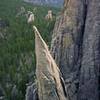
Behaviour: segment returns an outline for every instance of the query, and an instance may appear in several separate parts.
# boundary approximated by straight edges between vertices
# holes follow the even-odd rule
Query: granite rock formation
[[[60,83],[61,88],[62,86],[62,91],[64,88],[64,94],[66,94],[66,100],[98,100],[100,99],[99,94],[100,96],[100,0],[65,0],[64,3],[64,7],[61,13],[57,18],[55,25],[55,26],[52,37],[51,46],[51,53],[56,62],[56,63],[59,67],[61,73],[64,80],[64,85]],[[41,82],[48,87],[47,80],[46,82],[42,80]],[[52,90],[53,85],[48,89],[46,91],[51,89]],[[42,55],[37,57],[42,57],[44,56],[42,52]],[[52,71],[52,69],[49,69],[48,72]],[[47,76],[50,73],[46,73]],[[47,99],[41,99],[44,100],[49,100]],[[52,100],[57,100],[55,99],[49,99]],[[58,82],[60,78],[61,77],[58,78]],[[48,52],[47,50],[44,54],[47,52]],[[48,65],[50,67],[49,62]],[[40,88],[39,86],[38,84],[38,88]],[[46,96],[48,97],[47,93]],[[45,60],[45,58],[42,59]],[[58,90],[55,91],[58,92]],[[39,90],[38,93],[39,95]],[[44,95],[43,93],[42,96]],[[55,93],[55,95],[54,98],[56,95]],[[60,99],[63,100],[65,99]]]
[[[59,67],[64,79],[66,87],[67,94],[69,98],[69,100],[99,100],[99,87],[100,63],[100,0],[65,0],[64,7],[64,8],[61,15],[57,18],[57,21],[55,25],[54,32],[54,33],[52,37],[51,50],[51,52]]]

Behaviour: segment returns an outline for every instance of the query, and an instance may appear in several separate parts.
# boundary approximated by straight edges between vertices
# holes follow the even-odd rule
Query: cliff
[[[65,95],[63,92],[62,96],[63,94],[66,98],[66,100],[99,100],[100,90],[100,0],[65,0],[64,3],[64,8],[61,13],[57,18],[55,25],[55,26],[52,37],[51,46],[51,53],[55,62],[58,66],[62,75],[65,84],[64,85],[60,83],[61,87],[63,86],[63,89],[61,90],[65,89]],[[36,87],[39,88],[46,84],[47,88],[48,87],[50,86],[44,81],[44,82],[41,81],[43,84]],[[45,60],[47,59],[40,59],[40,58],[44,56],[43,53],[39,52],[42,55],[38,57],[37,62],[39,58],[41,62],[43,60],[47,61]],[[48,70],[46,69],[44,70],[48,73],[53,70],[49,68]],[[37,79],[38,81],[42,80],[37,77]],[[48,62],[48,64],[46,63],[46,66],[50,66]],[[55,83],[54,83],[56,88],[57,88],[57,84]],[[42,99],[42,98],[39,100],[49,100],[47,99]],[[50,88],[47,90],[52,90],[52,88]],[[56,93],[60,91],[56,90]],[[58,81],[59,79],[61,77],[58,77]],[[58,99],[61,100],[65,100],[63,99]],[[38,90],[38,94],[40,94],[39,92]]]
[[[99,83],[100,85],[99,80],[100,72],[99,74],[100,64],[100,45],[99,47],[100,39],[100,4],[100,0],[65,0],[63,12],[62,13],[57,20],[56,25],[55,23],[54,33],[52,37],[51,47],[51,51],[53,56],[57,63],[63,76],[65,82],[67,94],[69,100],[99,100]]]

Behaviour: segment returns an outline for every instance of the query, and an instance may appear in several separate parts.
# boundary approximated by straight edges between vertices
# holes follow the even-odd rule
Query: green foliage
[[[35,13],[34,11],[36,21],[32,24],[35,25],[36,25],[44,39],[48,44],[49,46],[50,44],[51,36],[54,25],[55,20],[51,22],[48,22],[44,20],[45,15],[46,15],[48,10],[51,9],[56,14],[59,9],[58,8],[54,8],[39,6],[35,6],[31,4],[28,4],[24,2],[21,0],[0,0],[0,18],[4,20],[8,20],[10,26],[4,29],[0,29],[0,32],[4,33],[5,31],[6,33],[5,38],[1,38],[0,36],[0,84],[3,88],[5,93],[5,100],[13,100],[11,97],[11,92],[14,85],[16,85],[18,91],[18,95],[16,98],[16,100],[24,100],[25,98],[26,83],[32,82],[34,81],[35,71],[35,64],[34,39],[34,34],[32,30],[32,25],[29,25],[28,26],[26,17],[24,15],[22,16],[16,17],[16,15],[18,12],[21,6],[24,6],[27,11],[29,11],[27,10],[33,11],[34,7],[38,8],[37,9]]]

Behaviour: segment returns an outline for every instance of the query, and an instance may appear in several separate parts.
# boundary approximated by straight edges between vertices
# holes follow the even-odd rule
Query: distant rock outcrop
[[[44,5],[48,5],[51,6],[49,5],[54,6],[62,6],[63,4],[63,0],[24,0],[25,2],[29,2],[35,4]]]

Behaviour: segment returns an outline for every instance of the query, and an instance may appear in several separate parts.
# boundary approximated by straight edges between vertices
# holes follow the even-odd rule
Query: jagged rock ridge
[[[35,31],[35,47],[37,63],[36,64],[36,70],[37,82],[38,90],[39,100],[48,100],[49,97],[49,100],[66,100],[66,99],[62,85],[61,80],[61,76],[59,72],[59,70],[55,62],[50,53],[48,49],[48,47],[45,42],[42,38],[38,31],[36,27],[35,26],[33,27]]]
[[[24,0],[25,2],[29,2],[34,4],[45,5],[58,6],[62,6],[63,4],[63,0]]]

